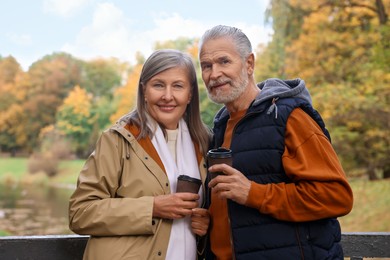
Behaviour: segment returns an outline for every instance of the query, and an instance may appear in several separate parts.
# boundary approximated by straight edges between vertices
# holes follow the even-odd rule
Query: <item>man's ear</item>
[[[253,53],[252,53],[247,57],[246,62],[247,70],[249,75],[253,75],[254,71],[255,62],[255,58]]]

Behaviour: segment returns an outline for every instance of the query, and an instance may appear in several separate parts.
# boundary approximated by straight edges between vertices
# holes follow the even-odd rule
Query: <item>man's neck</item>
[[[244,91],[241,96],[240,96],[235,100],[231,102],[225,104],[226,107],[229,112],[236,112],[244,110],[246,110],[256,97],[260,91],[260,90],[256,85],[254,82],[251,82]]]

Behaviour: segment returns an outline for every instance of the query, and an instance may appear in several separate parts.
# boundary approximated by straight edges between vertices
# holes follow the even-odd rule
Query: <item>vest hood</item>
[[[306,100],[310,104],[312,104],[311,96],[307,88],[306,88],[304,80],[298,78],[289,80],[283,80],[275,78],[270,78],[256,85],[262,90],[254,102],[253,105],[261,104],[264,101],[269,100],[274,98],[279,99],[290,97],[299,98]]]
[[[287,80],[283,80],[276,78],[271,78],[257,84],[261,91],[251,105],[253,107],[255,107],[266,101],[272,100],[272,104],[268,108],[267,114],[274,113],[276,118],[278,113],[277,108],[277,100],[285,98],[297,98],[302,99],[306,101],[312,106],[312,100],[309,92],[305,85],[305,81],[299,78]],[[218,124],[223,119],[227,120],[229,113],[224,105],[216,115],[214,119],[214,124]]]

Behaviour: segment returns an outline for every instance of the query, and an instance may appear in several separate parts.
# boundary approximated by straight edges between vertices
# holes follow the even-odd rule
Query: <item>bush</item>
[[[51,177],[55,176],[58,172],[59,166],[59,162],[58,158],[56,158],[51,154],[33,154],[30,158],[28,162],[28,169],[29,173],[33,173],[32,174],[40,172],[44,172],[47,176]]]
[[[55,144],[52,144],[50,149],[47,151],[50,152],[56,158],[64,160],[73,159],[75,159],[75,155],[72,153],[70,143],[63,139],[62,140],[58,140]]]

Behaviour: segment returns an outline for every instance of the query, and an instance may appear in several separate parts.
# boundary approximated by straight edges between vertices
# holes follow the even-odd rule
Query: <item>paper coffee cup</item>
[[[216,164],[226,164],[230,166],[232,166],[233,160],[232,154],[232,150],[226,148],[220,147],[221,148],[213,149],[209,150],[207,154],[207,163],[208,167],[209,167]],[[224,174],[221,172],[208,172],[209,176],[210,176],[210,180],[221,174]]]
[[[189,192],[193,193],[198,194],[202,181],[199,179],[191,177],[187,175],[179,175],[177,181],[177,185],[176,192]]]

